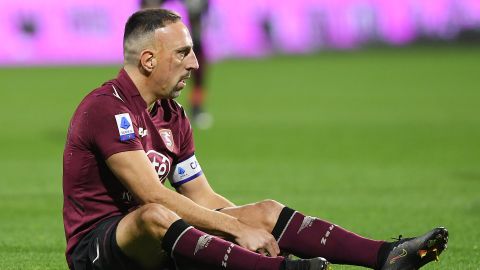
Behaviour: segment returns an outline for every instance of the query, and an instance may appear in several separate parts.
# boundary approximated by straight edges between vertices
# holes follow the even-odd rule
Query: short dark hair
[[[123,41],[124,46],[129,38],[138,36],[146,33],[155,31],[156,29],[164,27],[170,23],[174,23],[180,20],[182,18],[177,14],[169,10],[163,9],[144,9],[136,12],[129,17],[125,26]]]

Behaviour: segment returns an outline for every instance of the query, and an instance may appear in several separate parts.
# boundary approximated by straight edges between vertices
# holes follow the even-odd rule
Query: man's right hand
[[[235,241],[241,246],[251,251],[258,252],[264,255],[275,257],[280,253],[280,249],[277,242],[273,236],[273,235],[262,229],[254,228],[242,223],[242,227],[239,231],[235,237]]]

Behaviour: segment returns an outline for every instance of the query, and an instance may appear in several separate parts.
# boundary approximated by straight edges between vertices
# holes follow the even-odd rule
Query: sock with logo
[[[168,252],[173,258],[178,257],[186,258],[190,260],[195,261],[211,268],[219,268],[237,270],[245,269],[260,270],[278,270],[283,268],[285,259],[281,257],[272,258],[250,251],[232,243],[217,237],[206,234],[206,233],[196,229],[189,225],[181,219],[175,222],[170,226],[165,235],[162,242],[162,248]]]
[[[348,231],[334,224],[312,217],[304,215],[285,206],[282,210],[278,220],[272,232],[272,234],[277,240],[281,249],[303,258],[309,258],[318,256],[323,257],[332,263],[341,264],[349,264],[374,268],[377,263],[377,255],[381,245],[385,242],[367,239],[356,234]]]

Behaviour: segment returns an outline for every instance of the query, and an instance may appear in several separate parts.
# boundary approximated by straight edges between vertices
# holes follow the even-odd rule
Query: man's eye
[[[186,51],[181,51],[180,53],[179,51],[179,56],[181,59],[185,58],[188,54],[188,52]]]

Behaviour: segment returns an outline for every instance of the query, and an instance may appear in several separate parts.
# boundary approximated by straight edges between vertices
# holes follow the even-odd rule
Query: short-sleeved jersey
[[[80,104],[72,117],[68,131],[63,160],[63,181],[64,203],[63,213],[67,247],[66,253],[67,261],[71,265],[70,256],[79,240],[99,222],[113,216],[125,214],[140,206],[131,194],[111,172],[105,162],[113,154],[126,151],[143,150],[150,160],[162,183],[168,178],[173,186],[177,187],[183,183],[193,179],[201,173],[197,169],[197,174],[191,177],[178,179],[172,176],[177,164],[194,158],[194,147],[191,127],[183,109],[178,103],[172,100],[158,100],[151,110],[147,110],[147,105],[127,73],[122,68],[117,78],[107,82],[87,95]],[[179,171],[184,174],[185,169],[178,167]]]

